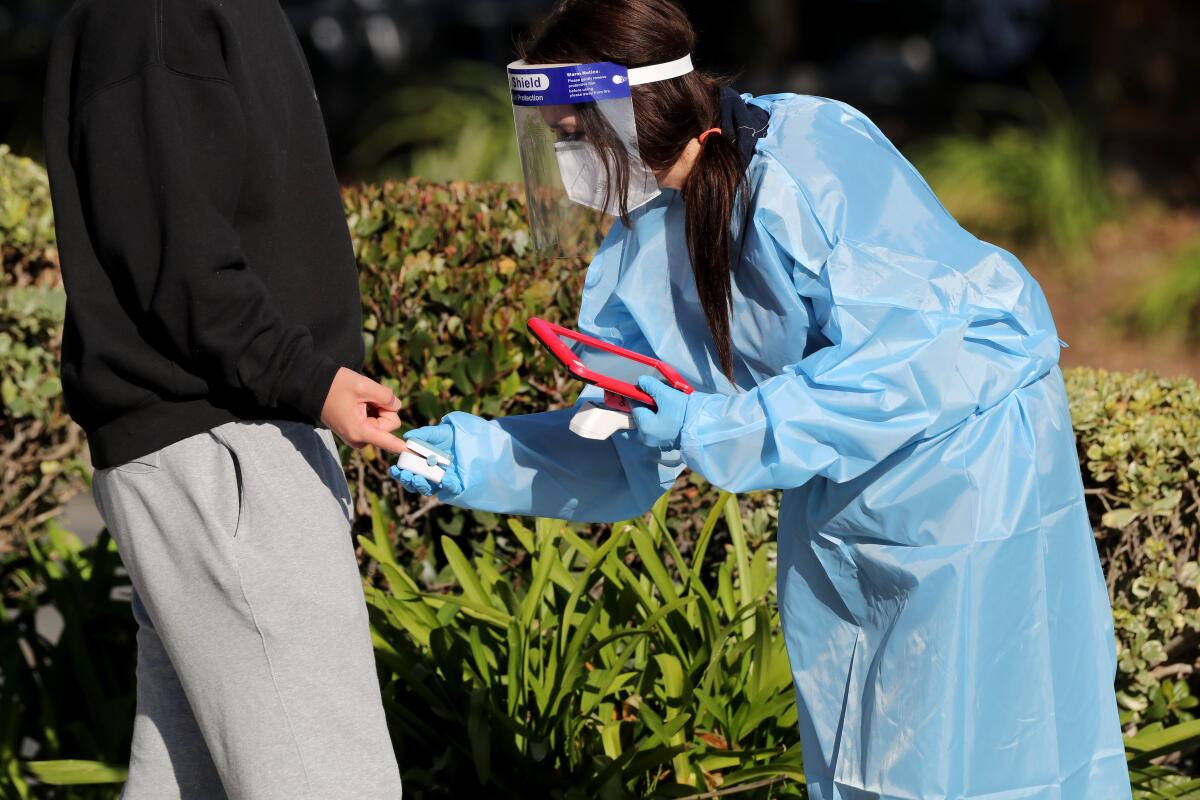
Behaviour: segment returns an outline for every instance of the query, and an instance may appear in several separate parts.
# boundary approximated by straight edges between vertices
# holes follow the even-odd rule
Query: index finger
[[[364,424],[360,426],[359,437],[366,443],[374,445],[388,452],[398,455],[405,453],[408,449],[402,439],[384,431],[379,428],[369,424]]]

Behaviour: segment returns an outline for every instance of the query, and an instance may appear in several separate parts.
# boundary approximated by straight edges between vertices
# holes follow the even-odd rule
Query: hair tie
[[[724,135],[721,127],[714,127],[702,133],[698,138],[699,143],[703,145],[708,137],[712,134]]]

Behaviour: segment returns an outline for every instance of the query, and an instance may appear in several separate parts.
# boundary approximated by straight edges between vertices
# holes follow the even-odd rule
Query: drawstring
[[[699,143],[703,145],[709,136],[715,133],[721,135],[723,130],[719,127],[714,127],[702,133],[698,138]]]

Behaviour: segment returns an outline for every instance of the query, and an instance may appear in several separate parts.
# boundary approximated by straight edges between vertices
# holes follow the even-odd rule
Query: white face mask
[[[597,149],[591,144],[584,142],[557,142],[555,146],[555,153],[564,187],[571,201],[613,216],[620,216],[621,206],[620,197],[610,197],[605,205],[606,189],[604,164]],[[661,193],[652,171],[639,159],[631,159],[628,191],[626,199],[626,211],[632,211],[648,203]]]

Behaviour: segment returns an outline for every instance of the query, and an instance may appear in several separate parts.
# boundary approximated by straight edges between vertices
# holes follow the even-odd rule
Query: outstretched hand
[[[391,433],[402,425],[398,413],[401,407],[400,401],[390,389],[352,370],[343,367],[336,374],[327,395],[321,415],[321,421],[351,447],[359,450],[371,444],[394,454],[401,454],[407,450],[402,440]]]

